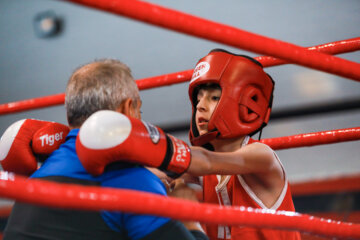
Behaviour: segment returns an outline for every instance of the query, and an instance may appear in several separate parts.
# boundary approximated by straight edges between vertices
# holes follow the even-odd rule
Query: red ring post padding
[[[29,179],[6,172],[0,172],[0,196],[13,199],[24,202],[59,208],[90,210],[98,211],[102,210],[132,212],[132,213],[157,215],[180,220],[196,220],[204,223],[234,225],[243,225],[261,228],[273,228],[287,230],[295,230],[329,237],[354,238],[360,238],[360,224],[347,223],[305,215],[294,212],[257,209],[242,207],[231,207],[200,203],[142,192],[132,190],[105,188],[67,184],[54,183],[36,179]]]
[[[60,105],[64,103],[65,97],[64,93],[54,95],[36,98],[14,102],[6,103],[0,105],[0,115],[3,115],[18,112],[34,109],[45,107]],[[174,73],[173,73],[147,78],[141,79],[136,81],[140,90],[143,90],[185,82],[190,80],[193,70],[192,69]],[[308,50],[314,51],[318,51],[331,54],[345,53],[357,50],[360,50],[360,38],[355,38],[329,43],[323,44],[308,48]],[[271,57],[267,56],[255,57],[266,67],[281,65],[286,63],[285,61]]]
[[[293,44],[252,33],[223,24],[214,22],[147,2],[135,0],[67,0],[75,3],[97,9],[116,14],[168,29],[224,44],[253,52],[277,57],[293,63],[334,74],[358,81],[360,81],[360,64],[315,51],[309,51],[305,48]]]

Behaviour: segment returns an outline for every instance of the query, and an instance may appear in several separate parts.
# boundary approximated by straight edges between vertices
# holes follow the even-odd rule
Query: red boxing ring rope
[[[292,212],[257,209],[241,207],[230,207],[207,204],[200,203],[131,190],[125,190],[106,188],[84,186],[72,184],[62,184],[33,179],[29,179],[6,172],[0,172],[0,196],[18,200],[21,201],[45,206],[71,209],[121,211],[162,216],[182,220],[196,220],[204,223],[234,225],[243,225],[255,227],[283,229],[284,230],[298,230],[304,232],[331,237],[337,237],[353,239],[360,238],[360,224],[346,223],[325,219],[315,217]]]
[[[285,149],[292,148],[310,146],[334,143],[348,141],[360,140],[360,127],[354,127],[356,128],[351,128],[334,130],[330,130],[318,132],[301,134],[297,135],[287,136],[275,138],[263,139],[259,142],[266,144],[275,150]]]
[[[45,107],[60,105],[64,103],[65,97],[66,96],[62,93],[59,94],[36,98],[14,102],[2,104],[0,106],[0,115],[3,115],[18,112],[34,109]],[[138,86],[140,90],[143,90],[185,82],[190,80],[193,70],[192,69],[183,71],[153,77],[141,79],[136,81]],[[331,54],[336,54],[350,52],[360,50],[360,37],[351,39],[328,43],[307,48],[309,50],[314,51],[318,51]],[[264,67],[268,67],[280,65],[288,63],[285,61],[268,56],[261,56],[255,58],[262,63]]]
[[[308,47],[307,50],[320,52],[333,55],[337,54],[350,52],[358,50],[360,50],[360,37],[357,38],[349,39],[319,45],[311,47]],[[261,57],[256,57],[254,58],[261,62],[264,67],[268,67],[281,65],[289,63],[283,60],[268,56],[259,56]]]
[[[309,51],[302,47],[282,41],[255,34],[223,24],[218,23],[204,19],[150,3],[136,0],[67,0],[78,4],[124,16],[133,19],[148,23],[168,29],[213,41],[250,51],[273,56],[301,65],[352,79],[360,82],[360,64],[318,52],[314,51]]]
[[[54,106],[64,104],[65,100],[65,96],[64,92],[59,94],[42,97],[35,98],[13,102],[2,104],[0,106],[0,115],[10,114],[11,113],[20,112],[28,110],[41,108],[46,107]]]

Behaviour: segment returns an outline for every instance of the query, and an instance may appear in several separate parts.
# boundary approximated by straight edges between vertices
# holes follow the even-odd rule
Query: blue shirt
[[[144,167],[133,167],[110,171],[106,171],[100,176],[93,176],[87,173],[77,156],[75,146],[76,139],[79,129],[75,129],[70,131],[66,138],[66,142],[60,146],[58,150],[54,151],[38,170],[30,177],[35,178],[39,178],[53,176],[61,176],[98,182],[101,186],[106,187],[129,189],[153,193],[166,196],[166,189],[160,179]],[[102,211],[101,216],[109,227],[115,231],[122,232],[126,232],[131,239],[139,239],[152,232],[170,220],[170,219],[160,217],[119,212]]]

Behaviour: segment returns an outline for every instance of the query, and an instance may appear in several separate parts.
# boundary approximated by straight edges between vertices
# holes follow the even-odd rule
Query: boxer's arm
[[[80,129],[76,142],[76,149],[78,157],[86,170],[93,175],[97,175],[102,174],[106,166],[114,162],[124,161],[143,165],[157,168],[165,172],[172,177],[177,177],[187,170],[190,163],[191,156],[189,146],[183,141],[165,133],[161,129],[141,120],[135,118],[129,117],[117,112],[106,110],[102,110],[91,115],[83,124]]]
[[[10,126],[7,129],[1,137],[0,146],[0,163],[4,170],[13,172],[25,175],[29,175],[37,169],[37,156],[46,156],[50,154],[60,146],[65,140],[65,138],[69,131],[68,127],[60,123],[31,119],[24,119],[14,123]]]
[[[98,175],[102,173],[107,165],[113,162],[120,161],[125,161],[158,168],[174,178],[186,171],[195,176],[214,174],[232,175],[245,173],[264,172],[271,170],[274,166],[279,168],[279,164],[270,148],[263,144],[250,144],[234,152],[221,153],[217,152],[212,152],[199,147],[195,147],[189,148],[186,143],[181,140],[166,134],[159,128],[155,127],[150,124],[124,115],[113,111],[99,111],[91,116],[85,122],[81,128],[77,139],[76,148],[78,156],[86,170],[93,175]]]
[[[277,171],[282,172],[280,164],[271,148],[266,145],[259,143],[253,143],[245,146],[234,152],[212,152],[200,147],[191,147],[191,154],[192,152],[191,162],[187,172],[192,175],[197,176],[212,174],[231,175],[251,173],[263,173],[271,171]]]

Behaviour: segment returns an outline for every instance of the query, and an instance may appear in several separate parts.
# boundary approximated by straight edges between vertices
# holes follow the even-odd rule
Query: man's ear
[[[133,107],[133,100],[130,98],[128,98],[124,100],[116,110],[116,111],[128,116],[132,116],[134,110]]]

